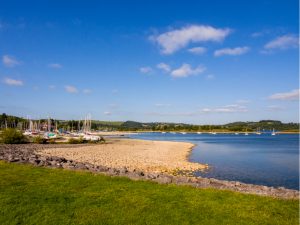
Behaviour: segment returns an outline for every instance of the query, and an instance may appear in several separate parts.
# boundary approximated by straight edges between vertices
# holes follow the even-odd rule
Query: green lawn
[[[86,172],[79,172],[45,168],[39,168],[26,165],[10,164],[0,161],[0,224],[48,224],[159,224],[219,224],[273,224],[298,224],[299,213],[298,201],[274,199],[225,191],[196,189],[191,187],[158,184],[147,181],[132,181],[126,178],[111,177],[100,175],[96,175]]]

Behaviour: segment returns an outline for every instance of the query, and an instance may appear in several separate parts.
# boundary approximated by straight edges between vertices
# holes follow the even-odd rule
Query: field
[[[147,181],[132,181],[126,178],[112,177],[86,172],[79,172],[65,170],[33,167],[29,165],[11,164],[0,161],[0,224],[112,224],[246,224],[298,224],[299,214],[299,202],[294,200],[282,200],[252,195],[248,195],[227,191],[221,191],[209,189],[197,189],[190,187],[158,184]]]

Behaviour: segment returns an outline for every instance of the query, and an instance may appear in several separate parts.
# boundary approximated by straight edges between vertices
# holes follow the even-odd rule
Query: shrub
[[[106,142],[106,141],[101,135],[99,142],[107,143]]]
[[[19,130],[11,128],[4,129],[1,135],[1,141],[6,144],[20,144],[28,142],[27,138],[22,134]]]
[[[48,141],[44,138],[40,136],[37,136],[33,138],[32,142],[38,144],[46,144],[47,142]]]
[[[81,136],[79,139],[71,138],[68,140],[68,143],[71,144],[81,144],[86,142]]]
[[[55,139],[48,139],[48,143],[51,144],[55,144],[56,143]]]

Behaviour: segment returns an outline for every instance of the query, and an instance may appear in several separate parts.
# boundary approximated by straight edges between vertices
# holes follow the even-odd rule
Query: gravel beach
[[[139,170],[155,172],[162,172],[178,170],[199,170],[204,169],[207,167],[201,164],[189,162],[187,158],[191,150],[194,145],[189,143],[162,141],[150,141],[130,139],[116,139],[114,140],[109,140],[106,144],[85,146],[73,148],[54,148],[44,149],[40,151],[40,154],[47,156],[57,156],[66,158],[81,162],[86,162],[107,167],[118,168],[126,167],[130,170],[138,169]]]

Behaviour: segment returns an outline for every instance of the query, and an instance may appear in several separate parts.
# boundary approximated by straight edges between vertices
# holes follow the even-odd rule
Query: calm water
[[[217,179],[234,180],[249,183],[278,187],[282,186],[288,188],[295,189],[299,189],[299,136],[296,134],[285,134],[273,136],[269,134],[255,135],[257,134],[248,134],[250,136],[230,134],[219,134],[215,135],[207,134],[187,134],[175,133],[177,134],[168,133],[164,134],[160,133],[142,133],[129,136],[133,138],[152,140],[164,140],[190,142],[196,144],[190,156],[190,161],[209,164],[212,168],[205,172],[196,172],[197,176],[217,178]]]

